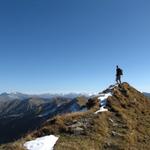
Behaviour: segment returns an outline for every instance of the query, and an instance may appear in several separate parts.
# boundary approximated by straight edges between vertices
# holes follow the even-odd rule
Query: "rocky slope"
[[[22,150],[23,148],[22,144],[27,140],[51,134],[54,134],[60,138],[55,146],[56,150],[109,150],[146,150],[150,149],[150,100],[141,93],[127,83],[124,83],[119,86],[112,86],[102,92],[95,97],[91,98],[87,104],[89,110],[85,112],[81,112],[71,113],[65,115],[57,116],[51,119],[49,119],[39,128],[35,131],[28,134],[25,138],[14,143],[1,146],[1,149],[7,149],[11,148],[12,150],[16,148]],[[100,94],[106,94],[111,92],[111,96],[107,96],[106,107],[109,111],[100,112],[96,114],[95,113],[99,108],[99,98]],[[93,106],[89,108],[89,104]]]

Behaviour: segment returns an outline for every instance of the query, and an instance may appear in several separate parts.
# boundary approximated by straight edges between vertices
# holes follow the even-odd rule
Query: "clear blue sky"
[[[115,73],[115,66],[118,64],[124,71],[123,80],[131,84],[140,90],[150,92],[150,35],[150,0],[0,0],[0,55],[0,92],[9,92],[16,91],[28,93],[41,93],[50,92],[54,93],[61,92],[96,92],[101,90],[114,83]]]

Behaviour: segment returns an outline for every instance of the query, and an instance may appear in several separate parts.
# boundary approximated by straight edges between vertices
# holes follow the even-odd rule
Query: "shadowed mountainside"
[[[63,98],[55,97],[57,98],[49,99],[35,98],[31,98],[21,101],[22,100],[17,100],[5,101],[0,103],[0,143],[10,142],[23,136],[24,134],[37,128],[49,118],[50,118],[58,114],[61,114],[73,112],[82,110],[82,108],[86,103],[88,98],[84,97],[79,97],[72,99]]]

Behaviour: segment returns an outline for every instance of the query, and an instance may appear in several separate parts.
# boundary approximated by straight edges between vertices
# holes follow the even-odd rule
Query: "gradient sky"
[[[115,83],[115,68],[117,64],[122,68],[124,72],[123,81],[129,82],[133,86],[143,91],[150,92],[150,70],[148,66],[150,66],[150,0],[1,0],[0,3],[0,73],[0,92],[11,92],[16,91],[28,93],[43,93],[48,92],[52,93],[63,92],[98,92],[110,85]]]

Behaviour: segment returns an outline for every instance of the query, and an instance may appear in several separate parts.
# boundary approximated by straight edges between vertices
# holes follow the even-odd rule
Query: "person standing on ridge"
[[[123,73],[122,69],[119,68],[117,64],[116,69],[116,80],[117,84],[121,84],[121,75],[123,75]]]

